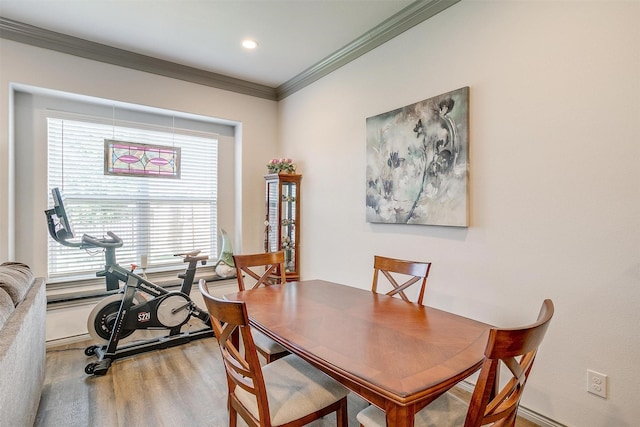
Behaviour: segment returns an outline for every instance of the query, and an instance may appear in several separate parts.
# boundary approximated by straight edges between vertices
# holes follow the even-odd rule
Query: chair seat
[[[415,416],[415,427],[444,427],[463,426],[468,408],[468,404],[450,393],[445,393],[420,411]],[[375,406],[371,405],[366,408],[357,414],[357,419],[363,427],[386,427],[386,414]]]
[[[272,425],[281,425],[322,409],[347,396],[349,391],[339,383],[295,355],[289,355],[266,365],[262,369],[271,417]],[[258,409],[255,396],[237,386],[234,392],[237,398],[251,413],[254,417],[258,418]]]
[[[262,333],[256,330],[252,330],[251,332],[253,336],[254,342],[257,348],[271,355],[282,353],[288,351],[284,347]]]

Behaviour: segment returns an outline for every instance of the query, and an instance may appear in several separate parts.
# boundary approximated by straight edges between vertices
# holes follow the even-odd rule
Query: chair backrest
[[[419,295],[416,302],[422,304],[428,276],[431,264],[430,262],[417,262],[397,259],[378,256],[374,256],[374,273],[372,285],[372,291],[377,292],[381,272],[393,288],[385,295],[399,295],[404,301],[411,301],[403,291],[416,282],[421,282],[421,287],[419,291]],[[398,279],[403,280],[408,279],[401,284],[398,283]],[[396,272],[396,277],[391,274]]]
[[[249,324],[249,318],[245,303],[238,301],[228,301],[216,298],[210,294],[205,279],[200,279],[199,287],[210,316],[212,327],[218,342],[225,368],[228,385],[230,403],[232,400],[237,410],[242,413],[245,420],[251,419],[256,427],[269,424],[262,424],[234,398],[234,390],[239,387],[254,395],[258,406],[258,412],[260,420],[271,420],[270,416],[263,374]],[[237,332],[239,333],[241,345],[244,349],[244,354],[240,351],[240,347],[233,334]]]
[[[485,360],[480,371],[480,375],[473,392],[464,427],[476,427],[490,423],[495,422],[494,426],[514,426],[521,397],[539,347],[543,339],[554,312],[554,304],[548,299],[543,302],[537,321],[531,325],[519,328],[503,329],[491,328],[485,352]],[[500,372],[501,364],[505,364],[512,376],[504,386],[500,388]]]
[[[238,255],[233,255],[234,262],[236,268],[238,285],[240,291],[245,290],[245,275],[249,276],[256,280],[251,289],[256,288],[262,285],[266,286],[277,283],[282,284],[286,283],[285,267],[284,265],[285,259],[283,250],[276,252],[269,252],[256,254]]]

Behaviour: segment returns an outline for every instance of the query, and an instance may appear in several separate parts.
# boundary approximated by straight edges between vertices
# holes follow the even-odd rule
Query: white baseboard
[[[77,343],[86,341],[91,339],[90,335],[88,333],[84,334],[76,335],[56,339],[48,340],[46,343],[46,347],[47,349],[59,346],[66,345],[76,344]]]

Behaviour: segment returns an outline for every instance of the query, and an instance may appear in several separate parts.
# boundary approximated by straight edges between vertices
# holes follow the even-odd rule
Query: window
[[[126,123],[112,123],[100,118],[90,119],[52,113],[47,115],[48,161],[49,189],[57,187],[63,192],[66,209],[78,239],[83,233],[102,238],[110,230],[124,240],[124,246],[116,251],[118,262],[123,265],[134,263],[139,265],[143,256],[147,256],[148,272],[183,268],[182,260],[172,254],[199,249],[208,254],[217,254],[217,184],[218,140],[203,132],[190,132],[150,125]],[[169,178],[154,176],[133,176],[105,174],[105,140],[168,147],[180,154],[180,176]],[[96,253],[63,246],[49,238],[48,257],[49,277],[51,281],[65,281],[96,276],[95,272],[105,267],[102,251]]]

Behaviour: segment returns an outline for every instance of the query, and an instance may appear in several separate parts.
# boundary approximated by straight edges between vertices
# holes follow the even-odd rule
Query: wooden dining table
[[[482,363],[490,325],[434,308],[407,302],[400,299],[353,287],[321,280],[308,280],[264,287],[225,295],[228,300],[242,301],[246,303],[252,326],[329,375],[366,400],[385,411],[388,426],[413,426],[415,413],[459,382],[478,370]]]

